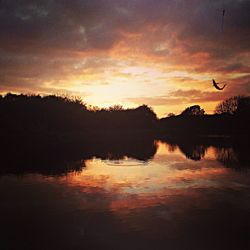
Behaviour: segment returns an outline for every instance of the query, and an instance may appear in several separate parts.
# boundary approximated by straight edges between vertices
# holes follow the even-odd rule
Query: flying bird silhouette
[[[213,79],[212,78],[213,86],[218,90],[223,90],[226,86],[226,85],[225,83],[223,87],[219,87],[218,84],[220,83],[215,83],[217,82]]]

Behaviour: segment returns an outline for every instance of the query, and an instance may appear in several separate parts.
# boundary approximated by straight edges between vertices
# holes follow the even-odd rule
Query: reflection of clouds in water
[[[176,147],[174,151],[168,149],[168,144],[157,142],[157,151],[153,159],[147,162],[147,165],[134,164],[142,162],[125,156],[122,160],[104,160],[96,158],[85,161],[85,167],[81,172],[75,173],[70,173],[63,177],[57,177],[56,181],[75,190],[74,194],[84,203],[89,203],[89,197],[94,196],[95,201],[91,201],[91,207],[98,206],[102,199],[109,203],[112,210],[124,208],[133,209],[141,207],[154,206],[167,203],[170,197],[183,195],[186,196],[203,189],[236,188],[238,183],[237,179],[231,180],[230,169],[224,168],[222,163],[216,160],[218,151],[212,147],[207,147],[206,152],[203,159],[199,161],[194,161],[185,157],[179,147]],[[124,165],[124,162],[134,163],[129,167]],[[54,179],[50,177],[53,183]]]
[[[220,162],[204,159],[198,162],[190,160],[183,157],[182,153],[177,149],[173,152],[168,152],[166,144],[158,143],[158,150],[154,158],[144,166],[137,165],[128,167],[114,163],[114,167],[111,163],[113,161],[96,159],[86,161],[86,167],[81,174],[76,175],[72,174],[68,180],[69,185],[74,185],[82,186],[84,192],[92,192],[95,190],[103,190],[104,193],[115,197],[112,201],[112,207],[135,207],[155,205],[162,202],[170,196],[176,193],[180,193],[185,192],[189,189],[206,188],[215,188],[220,185],[218,179],[227,174],[226,169],[222,168]]]

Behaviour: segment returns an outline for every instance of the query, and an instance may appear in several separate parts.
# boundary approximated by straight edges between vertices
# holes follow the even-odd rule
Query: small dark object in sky
[[[221,29],[222,34],[224,31],[224,20],[226,12],[226,9],[224,8],[220,9],[216,9],[219,11],[219,16],[221,19],[221,25],[220,23]]]
[[[222,12],[222,17],[221,30],[223,33],[224,29],[224,19],[225,13],[225,9],[223,9]]]
[[[223,87],[219,87],[218,84],[220,83],[215,83],[217,82],[213,79],[212,78],[213,86],[218,90],[223,90],[226,86],[226,85],[225,83]]]

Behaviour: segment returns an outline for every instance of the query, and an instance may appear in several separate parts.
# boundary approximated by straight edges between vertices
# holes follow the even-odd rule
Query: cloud
[[[178,103],[209,102],[218,101],[230,95],[244,93],[249,93],[249,79],[243,78],[242,74],[249,73],[250,61],[250,2],[246,0],[232,0],[224,1],[206,0],[202,1],[192,0],[188,1],[180,0],[56,0],[2,0],[0,14],[0,89],[22,91],[29,90],[50,92],[53,88],[76,92],[84,92],[84,86],[109,83],[110,79],[131,78],[131,85],[145,83],[157,84],[153,74],[146,79],[144,74],[124,74],[124,68],[138,66],[157,69],[165,73],[178,72],[186,72],[188,76],[171,76],[175,89],[165,91],[161,96],[151,96],[150,91],[147,97],[127,98],[128,100],[153,105],[178,105]],[[195,88],[205,86],[202,82],[192,78],[192,74],[196,74],[201,78],[217,78],[229,83],[223,94],[200,90]],[[224,30],[221,30],[221,16],[225,7]]]
[[[250,5],[249,1],[227,1],[225,7],[226,11],[225,22],[225,32],[222,34],[217,32],[220,27],[220,12],[217,10],[222,8],[222,2],[206,0],[201,2],[194,0],[188,1],[139,0],[135,1],[99,0],[72,1],[60,0],[29,1],[21,2],[16,0],[10,1],[3,0],[0,17],[1,23],[1,45],[11,49],[12,48],[23,46],[28,50],[36,50],[48,48],[48,47],[78,50],[84,50],[92,48],[99,49],[109,49],[118,41],[123,39],[122,32],[143,33],[148,31],[148,28],[157,30],[164,33],[161,39],[176,39],[176,42],[172,41],[173,45],[181,45],[188,53],[207,52],[217,56],[219,52],[218,45],[229,53],[234,53],[240,51],[249,50],[249,15]],[[155,32],[147,34],[150,40]],[[234,50],[230,50],[233,46]]]
[[[171,105],[184,104],[188,105],[190,103],[198,103],[210,102],[219,101],[224,97],[224,93],[220,92],[205,92],[198,90],[190,89],[192,90],[178,90],[171,92],[167,95],[155,97],[146,97],[132,98],[128,98],[128,100],[137,104],[139,104],[143,103],[148,105],[157,106],[164,106]]]

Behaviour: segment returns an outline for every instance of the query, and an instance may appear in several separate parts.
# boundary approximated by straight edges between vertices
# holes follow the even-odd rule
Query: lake
[[[133,157],[133,153],[129,154],[118,154],[108,150],[103,156],[96,154],[74,162],[67,163],[67,170],[63,173],[45,173],[41,171],[28,171],[20,173],[2,173],[0,177],[0,232],[0,249],[110,249],[153,249],[187,250],[200,249],[250,249],[250,175],[249,148],[235,150],[232,146],[206,145],[200,144],[192,145],[154,141],[150,148],[150,157]],[[137,151],[142,150],[138,146]],[[76,168],[72,167],[76,163]]]

